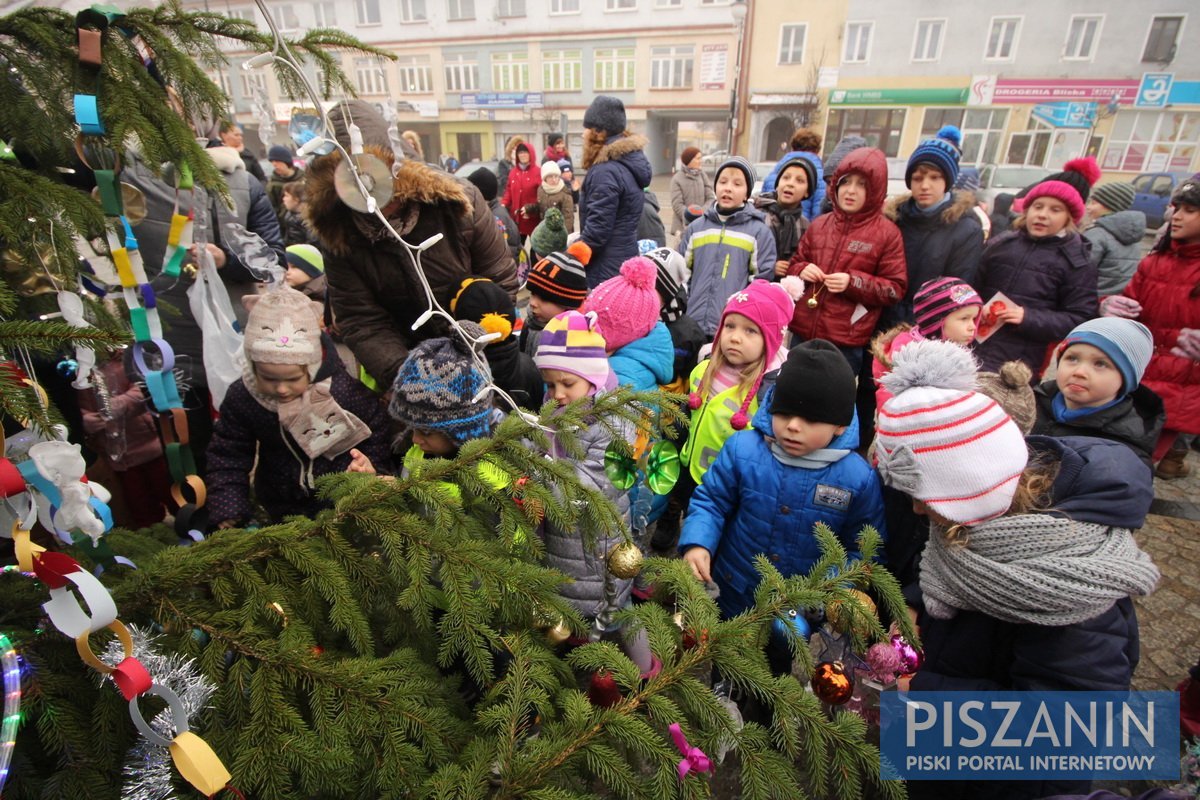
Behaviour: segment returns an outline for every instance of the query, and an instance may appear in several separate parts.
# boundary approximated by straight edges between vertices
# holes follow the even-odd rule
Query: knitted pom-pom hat
[[[1022,432],[996,401],[976,390],[977,364],[969,351],[948,341],[920,339],[905,346],[895,356],[891,371],[880,380],[893,395],[881,408],[876,432],[878,468],[883,482],[925,503],[934,513],[955,524],[972,525],[1001,516],[1008,510],[1029,457]]]
[[[457,335],[426,340],[415,345],[400,368],[393,384],[393,395],[388,408],[390,415],[407,428],[441,432],[460,446],[471,439],[487,436],[491,429],[492,393],[481,391],[491,382],[490,374],[476,364],[469,346]],[[479,326],[464,320],[460,325],[474,339],[484,334]]]
[[[983,306],[983,301],[979,294],[970,286],[957,278],[947,276],[925,282],[914,295],[913,308],[918,332],[925,338],[942,338],[943,327],[946,318],[959,309],[970,306]]]
[[[1064,164],[1064,171],[1050,176],[1029,188],[1024,197],[1014,202],[1013,209],[1022,214],[1038,197],[1051,197],[1062,201],[1067,207],[1072,216],[1073,221],[1077,224],[1081,221],[1086,211],[1085,205],[1090,194],[1090,188],[1100,177],[1101,171],[1094,157],[1090,156],[1084,158],[1074,159]]]
[[[582,313],[595,312],[610,353],[646,336],[659,320],[661,301],[656,289],[657,269],[653,261],[643,256],[636,256],[622,263],[619,274],[601,283],[592,290],[580,309]]]
[[[567,235],[563,214],[557,207],[551,207],[546,212],[545,216],[537,225],[530,236],[530,242],[534,251],[540,255],[552,253],[563,250],[567,247]]]
[[[568,309],[578,308],[587,297],[588,291],[585,267],[590,261],[591,249],[585,242],[577,241],[569,246],[565,252],[551,252],[535,264],[529,272],[527,283],[530,293],[546,301],[560,305]]]
[[[478,324],[485,333],[495,333],[500,335],[493,343],[505,341],[512,333],[516,315],[514,303],[506,291],[496,283],[486,278],[467,278],[462,283],[458,292],[451,301],[450,310],[455,319],[471,321]]]
[[[921,142],[911,155],[906,168],[905,177],[906,186],[911,187],[912,175],[918,165],[925,163],[933,166],[943,173],[948,188],[953,187],[958,177],[962,136],[961,131],[956,126],[946,125],[937,132],[934,138]]]
[[[576,375],[591,383],[590,395],[616,387],[616,382],[608,361],[606,341],[599,327],[594,313],[584,314],[571,309],[558,315],[547,323],[538,342],[538,348],[533,361],[539,370],[554,369]]]
[[[730,419],[733,430],[744,430],[749,423],[748,407],[757,394],[763,375],[766,371],[765,366],[772,363],[782,345],[787,326],[793,316],[796,298],[803,294],[803,280],[797,280],[777,283],[759,279],[753,281],[746,288],[731,295],[724,308],[713,344],[714,353],[721,345],[721,335],[728,315],[734,313],[744,316],[759,328],[764,342],[763,369],[758,375],[739,408]],[[694,410],[699,408],[705,399],[693,391],[689,396],[689,407]],[[708,369],[713,369],[710,358]]]

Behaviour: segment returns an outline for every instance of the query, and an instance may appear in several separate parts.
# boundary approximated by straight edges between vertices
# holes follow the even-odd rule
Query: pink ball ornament
[[[868,650],[866,656],[866,662],[873,677],[884,683],[889,683],[894,680],[897,674],[903,671],[903,661],[899,652],[891,644],[879,642],[873,645]]]
[[[919,670],[923,662],[923,653],[912,645],[900,634],[896,634],[891,637],[891,645],[900,658],[903,674],[912,674]]]
[[[688,406],[690,410],[698,410],[702,404],[702,400],[699,394],[694,392],[689,394],[688,401]]]

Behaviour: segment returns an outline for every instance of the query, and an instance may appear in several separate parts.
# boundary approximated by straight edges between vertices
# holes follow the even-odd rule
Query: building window
[[[300,26],[299,19],[292,4],[284,4],[276,5],[273,10],[277,26],[283,31],[296,31]]]
[[[474,0],[448,0],[448,19],[452,21],[459,20],[471,20],[475,19],[475,4]]]
[[[655,8],[678,8],[682,7],[682,0],[655,0]]]
[[[357,92],[361,95],[373,95],[388,94],[387,78],[384,69],[376,59],[366,58],[355,59],[355,83]]]
[[[694,46],[651,47],[651,89],[689,89],[693,87]]]
[[[965,166],[978,166],[996,161],[1003,139],[1007,121],[1008,110],[945,108],[927,108],[924,113],[921,132],[921,140],[933,138],[939,129],[946,125],[955,125],[962,131],[962,149],[961,164]]]
[[[1099,38],[1100,27],[1103,17],[1099,16],[1073,16],[1070,21],[1062,55],[1064,60],[1091,60],[1095,53],[1095,48]]]
[[[869,22],[851,22],[846,24],[845,33],[845,44],[843,58],[844,63],[866,63],[869,55],[873,24]]]
[[[804,48],[806,42],[807,24],[786,24],[781,27],[781,33],[779,57],[779,64],[802,64]]]
[[[498,0],[497,7],[497,16],[501,18],[521,18],[526,16],[526,7],[525,0]]]
[[[854,108],[850,109],[831,109],[828,113],[828,120],[826,138],[827,152],[832,152],[833,147],[847,135],[852,134],[864,137],[870,146],[883,150],[888,157],[897,157],[899,152],[900,139],[904,126],[906,110],[902,108]]]
[[[548,50],[543,52],[543,89],[548,92],[555,91],[580,91],[582,87],[582,54],[580,50]]]
[[[634,81],[636,60],[634,48],[618,48],[614,49],[596,49],[593,54],[595,90],[600,91],[619,91],[635,89]]]
[[[255,10],[248,8],[238,8],[234,9],[230,9],[227,13],[227,16],[231,18],[238,19],[253,23],[255,22]]]
[[[1133,113],[1122,111],[1116,116],[1102,163],[1102,168],[1127,172],[1190,171],[1200,139],[1200,112],[1183,113],[1170,111],[1160,112],[1142,111]]]
[[[241,71],[241,86],[242,96],[247,99],[253,99],[258,97],[267,95],[267,82],[266,75],[261,72],[249,72]]]
[[[336,27],[336,15],[335,10],[336,4],[333,2],[317,2],[312,5],[314,17],[314,26],[318,28],[331,27]]]
[[[1021,21],[1021,17],[994,17],[992,19],[985,54],[985,60],[1004,61],[1010,61],[1014,59],[1019,29]]]
[[[478,90],[478,65],[476,61],[463,54],[445,56],[444,65],[446,88],[447,92],[471,92]]]
[[[400,17],[400,21],[404,23],[422,22],[427,20],[426,4],[424,0],[400,0],[399,5]]]
[[[924,19],[917,22],[912,58],[913,62],[934,62],[939,60],[947,21],[943,19]]]
[[[527,92],[529,88],[529,70],[528,57],[526,53],[509,52],[507,53],[494,53],[491,57],[491,64],[493,89],[498,92]]]
[[[397,62],[400,90],[412,93],[429,93],[433,91],[432,70],[428,56],[398,56]]]
[[[379,25],[381,22],[380,7],[379,0],[356,0],[356,21],[359,26]]]
[[[232,80],[224,68],[215,75],[209,75],[210,80],[219,87],[222,92],[228,97],[232,97]]]
[[[1152,20],[1150,29],[1142,57],[1142,62],[1165,63],[1172,61],[1176,53],[1177,42],[1184,20],[1183,16],[1155,16]]]
[[[635,11],[637,6],[637,0],[606,0],[605,12]]]
[[[576,14],[581,12],[581,4],[580,0],[551,0],[550,7],[550,14]]]

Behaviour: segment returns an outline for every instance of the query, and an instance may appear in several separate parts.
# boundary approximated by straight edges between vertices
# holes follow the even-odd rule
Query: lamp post
[[[731,156],[735,150],[735,138],[737,126],[740,80],[744,27],[748,11],[747,0],[734,0],[730,7],[730,12],[736,27],[737,46],[735,59],[733,67],[733,74],[730,107],[730,114],[728,122],[727,149]]]

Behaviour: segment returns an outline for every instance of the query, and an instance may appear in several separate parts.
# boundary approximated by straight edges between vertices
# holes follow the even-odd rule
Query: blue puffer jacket
[[[709,207],[702,216],[691,223],[681,238],[677,249],[685,258],[691,274],[688,290],[687,312],[710,338],[714,336],[726,303],[732,294],[744,288],[757,276],[770,280],[774,274],[776,255],[775,238],[762,211],[748,204],[722,221],[715,206]]]
[[[937,619],[924,612],[916,585],[904,587],[908,603],[919,610],[918,622],[924,650],[924,664],[910,684],[913,691],[1126,691],[1140,656],[1138,625],[1132,600],[1125,597],[1094,618],[1073,625],[1054,626],[1008,623],[977,611],[959,611],[952,619]],[[1129,447],[1117,442],[1084,437],[1029,436],[1029,447],[1060,463],[1052,491],[1054,512],[1076,521],[1140,529],[1153,497],[1152,476]],[[1062,792],[1087,793],[1088,782],[1017,781],[955,782],[909,782],[909,798],[989,798],[1039,798]]]
[[[827,191],[824,179],[823,162],[819,155],[812,153],[800,151],[791,151],[783,156],[772,169],[764,181],[761,193],[767,193],[775,190],[779,172],[786,163],[797,158],[803,158],[811,163],[816,171],[817,183],[815,187],[809,187],[813,191],[808,198],[801,203],[804,216],[810,221],[820,214],[821,205]]]
[[[589,288],[594,288],[606,279],[616,276],[622,263],[638,254],[637,230],[644,206],[644,191],[650,184],[653,169],[642,151],[648,142],[643,136],[630,135],[610,138],[587,171],[582,185],[579,206],[580,238],[593,250],[586,271]]]
[[[659,320],[645,337],[633,341],[609,355],[610,367],[616,375],[619,385],[632,387],[635,391],[653,391],[661,385],[670,383],[674,377],[674,347],[671,335],[665,324]]]
[[[765,433],[773,430],[769,409],[774,387],[769,388],[753,420],[753,429],[735,433],[726,443],[693,496],[678,543],[681,552],[698,545],[713,553],[712,576],[720,588],[719,604],[725,617],[736,615],[753,604],[753,593],[760,579],[752,564],[755,556],[763,553],[784,576],[806,574],[821,556],[812,526],[822,521],[832,529],[852,558],[858,557],[857,535],[866,524],[885,534],[884,511],[879,477],[862,457],[853,452],[819,470],[782,464],[772,453]],[[853,450],[859,444],[857,419],[843,434],[832,441],[828,449]]]

